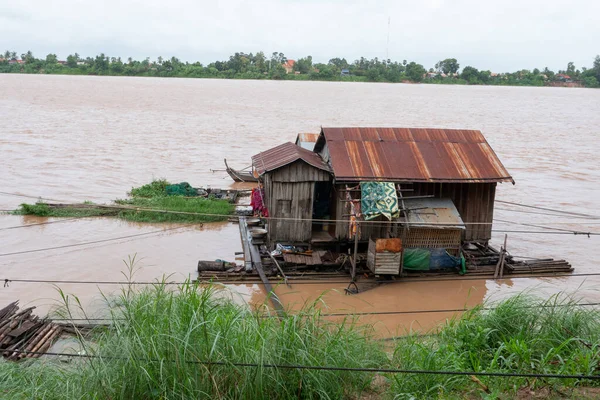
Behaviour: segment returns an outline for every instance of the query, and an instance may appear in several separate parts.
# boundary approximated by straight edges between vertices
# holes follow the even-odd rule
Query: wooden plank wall
[[[478,222],[491,223],[487,225],[468,225],[464,233],[463,240],[484,241],[491,239],[491,234],[496,187],[497,183],[414,183],[410,185],[404,185],[408,188],[413,188],[415,192],[405,193],[406,197],[429,195],[441,198],[450,198],[454,203],[464,222]],[[336,204],[336,220],[348,220],[350,211],[349,203],[343,201],[345,197],[345,185],[336,185],[334,200]],[[360,240],[368,240],[371,236],[381,238],[388,237],[388,224],[383,222],[379,224],[366,224],[362,227]],[[336,222],[335,237],[339,240],[349,240],[349,222]],[[353,198],[360,198],[360,192],[352,192]],[[347,184],[352,187],[358,183]],[[392,236],[397,235],[392,232]]]
[[[312,230],[312,219],[315,181],[328,181],[332,178],[328,172],[311,166],[303,161],[297,161],[271,172],[264,174],[263,179],[267,206],[271,217],[276,218],[284,218],[284,220],[271,219],[268,229],[269,243],[282,242],[296,243],[310,241]],[[301,219],[301,221],[295,221],[291,219]]]
[[[491,240],[491,235],[496,187],[497,183],[415,183],[410,186],[415,190],[408,197],[412,196],[431,195],[442,198],[450,198],[456,206],[461,217],[464,222],[490,223],[486,225],[467,225],[466,229],[462,240],[485,241]]]
[[[350,203],[346,201],[346,184],[335,186],[333,202],[336,204],[335,209],[336,224],[335,235],[336,239],[341,240],[350,240],[349,223],[349,215],[351,211]],[[379,238],[385,238],[389,237],[388,232],[392,227],[383,216],[376,220],[382,223],[370,222],[362,224],[360,230],[361,234],[358,240],[367,241],[372,237]],[[359,190],[350,192],[353,199],[360,199],[361,194]],[[359,182],[348,184],[349,187],[355,187]]]

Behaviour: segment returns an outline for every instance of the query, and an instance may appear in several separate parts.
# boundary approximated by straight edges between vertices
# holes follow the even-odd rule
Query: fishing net
[[[197,189],[193,188],[190,184],[186,182],[182,182],[182,183],[170,185],[167,185],[165,189],[167,196],[179,196],[194,197],[199,195]]]

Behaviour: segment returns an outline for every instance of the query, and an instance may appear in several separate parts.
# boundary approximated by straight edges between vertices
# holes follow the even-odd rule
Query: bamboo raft
[[[31,313],[36,307],[29,307],[19,311],[18,301],[16,301],[0,310],[0,350],[4,358],[9,360],[16,361],[26,358],[36,358],[48,351],[55,341],[63,332],[63,326],[52,322],[46,319],[41,319]]]
[[[476,243],[470,243],[463,246],[463,254],[466,260],[467,272],[465,276],[479,277],[483,279],[508,279],[512,276],[538,276],[559,275],[571,273],[574,269],[567,261],[560,259],[544,258],[520,260],[508,253],[504,246],[499,250],[491,246],[486,246]],[[348,272],[343,268],[349,266],[348,259],[330,252],[318,252],[323,254],[321,263],[313,263],[314,257],[309,257],[312,262],[303,264],[290,262],[286,260],[294,260],[300,256],[284,256],[282,260],[276,263],[267,251],[261,251],[262,265],[266,275],[272,277],[283,276],[292,280],[324,280],[334,278],[342,279],[349,278]],[[255,270],[238,266],[233,263],[226,265],[219,264],[219,268],[208,266],[209,262],[200,262],[198,270],[198,280],[205,280],[252,281],[260,277]],[[409,281],[414,278],[423,279],[449,278],[454,277],[461,278],[457,271],[451,270],[422,271],[406,272],[394,278]],[[357,274],[366,279],[377,279],[364,263],[365,258],[363,254],[359,254],[358,259]]]

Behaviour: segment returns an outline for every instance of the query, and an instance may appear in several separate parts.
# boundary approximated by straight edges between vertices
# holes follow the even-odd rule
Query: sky
[[[37,58],[53,52],[61,59],[76,52],[85,57],[103,53],[110,56],[139,59],[176,56],[183,61],[208,63],[217,60],[226,60],[234,52],[282,52],[289,60],[312,55],[314,62],[325,62],[334,57],[346,58],[350,63],[359,57],[415,61],[429,68],[444,58],[456,58],[462,67],[470,65],[479,69],[501,72],[548,67],[553,70],[565,69],[570,60],[578,67],[591,67],[594,57],[600,53],[600,0],[545,1],[529,0],[476,1],[466,0],[388,0],[366,1],[344,0],[211,0],[102,0],[98,1],[68,0],[0,0],[0,51],[12,50],[20,54],[31,49]]]

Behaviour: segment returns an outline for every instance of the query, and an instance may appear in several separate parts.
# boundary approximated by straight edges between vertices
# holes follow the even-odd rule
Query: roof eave
[[[426,183],[494,183],[510,182],[514,184],[516,183],[512,177],[491,178],[463,179],[422,179],[408,178],[386,177],[368,177],[346,176],[335,176],[335,180],[338,182],[373,181],[379,181],[400,182],[407,183],[411,182]]]

